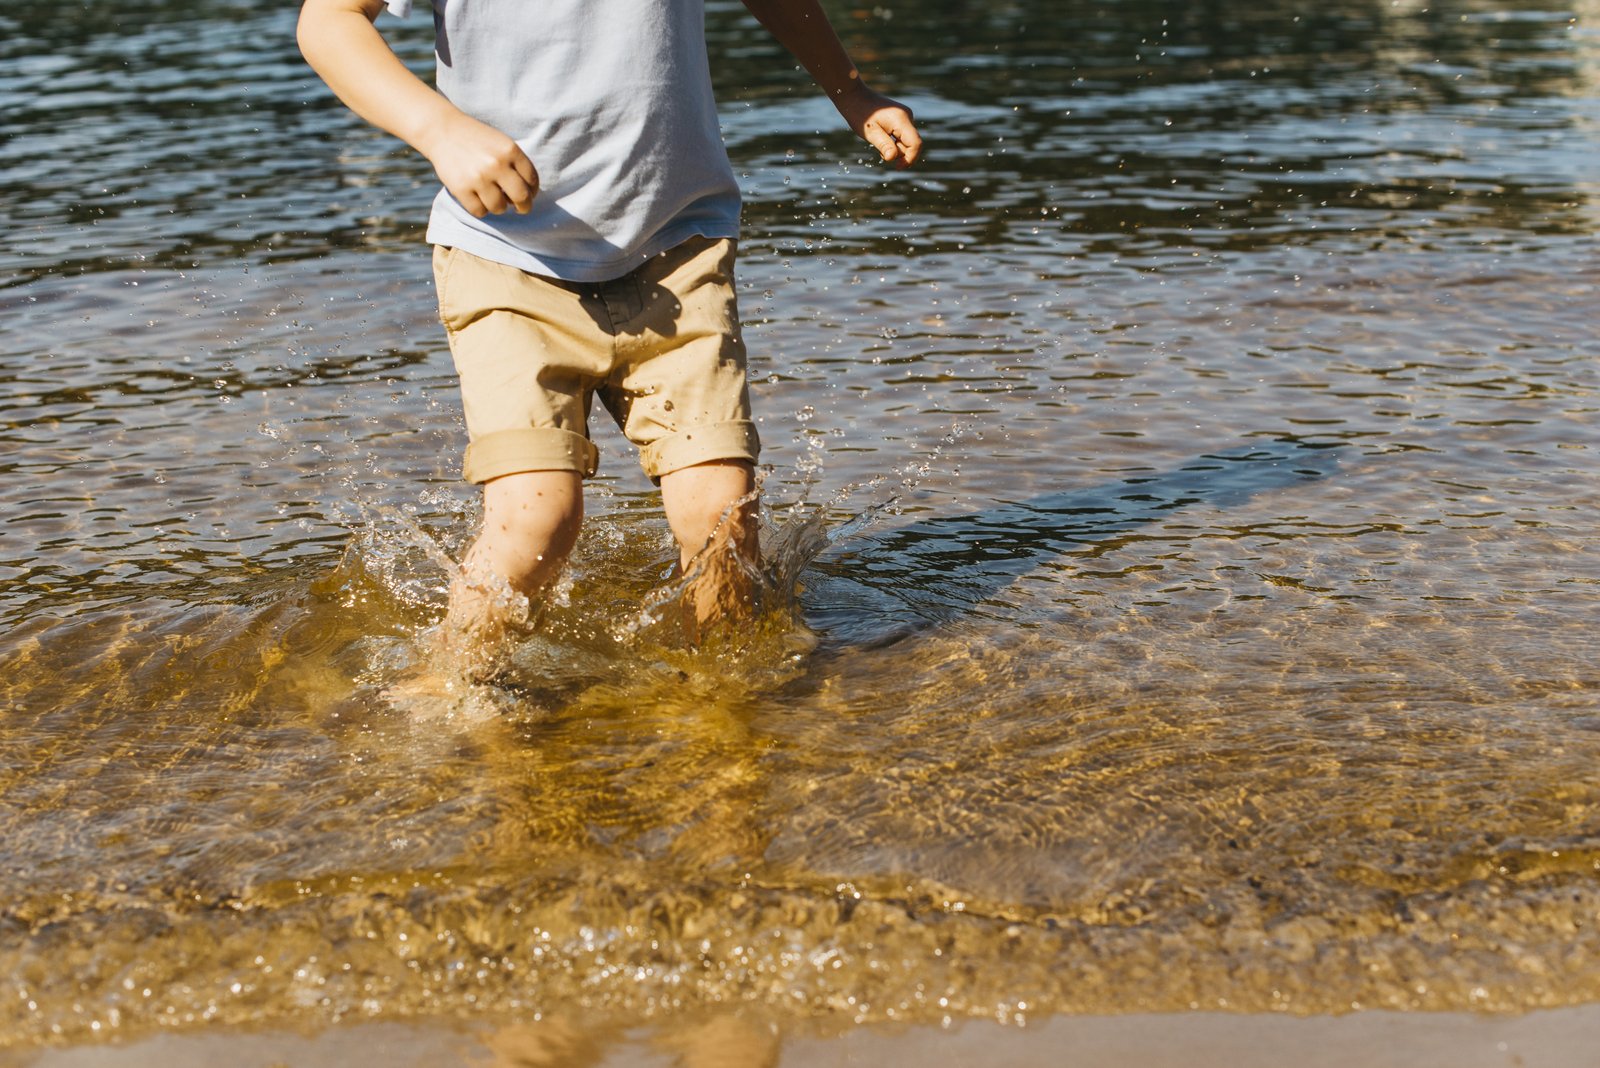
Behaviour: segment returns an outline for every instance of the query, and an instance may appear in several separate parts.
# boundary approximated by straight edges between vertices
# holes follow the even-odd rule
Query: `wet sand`
[[[376,1064],[391,1066],[583,1066],[587,1068],[744,1068],[870,1065],[874,1068],[959,1068],[1000,1064],[1012,1068],[1070,1064],[1076,1068],[1135,1065],[1145,1068],[1264,1068],[1292,1063],[1298,1068],[1450,1066],[1454,1068],[1575,1068],[1597,1064],[1600,1006],[1591,1005],[1508,1016],[1366,1012],[1332,1018],[1210,1013],[1057,1018],[1023,1026],[971,1022],[950,1027],[858,1028],[836,1037],[771,1038],[764,1028],[723,1017],[683,1031],[671,1028],[599,1033],[553,1023],[470,1028],[421,1024],[357,1024],[306,1037],[282,1032],[164,1035],[121,1047],[81,1047],[9,1062],[29,1068],[192,1068],[222,1064],[243,1068],[295,1065],[299,1068]]]
[[[774,595],[748,646],[687,652],[670,628],[672,536],[630,444],[596,411],[602,462],[571,571],[502,679],[457,707],[396,707],[387,696],[429,666],[429,636],[480,512],[458,469],[466,434],[422,231],[438,182],[426,160],[363,124],[318,86],[295,48],[295,5],[147,1],[0,6],[0,444],[0,1058],[42,1065],[795,1064],[1598,1064],[1600,985],[1600,419],[1599,0],[1342,0],[1214,5],[1067,0],[834,7],[853,54],[928,127],[927,163],[901,175],[879,167],[734,0],[706,4],[724,134],[745,198],[738,289],[763,452]],[[384,29],[417,70],[432,68],[432,25],[423,13]]]

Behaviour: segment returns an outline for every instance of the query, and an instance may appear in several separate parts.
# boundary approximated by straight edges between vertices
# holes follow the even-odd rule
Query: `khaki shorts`
[[[735,252],[732,240],[695,237],[657,256],[623,278],[599,283],[566,282],[532,274],[451,248],[435,246],[434,265],[440,308],[459,378],[469,438],[462,475],[475,484],[517,472],[566,469],[590,478],[597,469],[598,453],[588,436],[588,413],[596,392],[627,438],[639,447],[641,467],[654,481],[672,471],[714,460],[756,460],[759,444],[749,405],[745,350],[740,334],[732,274]]]

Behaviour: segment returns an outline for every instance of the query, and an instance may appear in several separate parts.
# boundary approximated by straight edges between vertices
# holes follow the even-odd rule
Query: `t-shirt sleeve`
[[[385,0],[386,7],[391,14],[403,18],[408,17],[412,10],[413,0]]]

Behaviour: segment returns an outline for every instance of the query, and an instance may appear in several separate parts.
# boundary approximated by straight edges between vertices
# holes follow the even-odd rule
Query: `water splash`
[[[357,685],[400,693],[422,676],[433,677],[430,701],[402,701],[409,712],[475,715],[505,713],[510,705],[551,709],[584,689],[656,677],[684,678],[711,673],[725,683],[757,688],[776,685],[799,669],[816,640],[800,618],[798,600],[804,568],[836,541],[836,529],[858,530],[893,502],[881,501],[839,523],[835,517],[859,487],[849,487],[818,506],[798,500],[777,508],[778,521],[763,524],[761,564],[753,567],[728,548],[709,547],[680,570],[660,512],[615,513],[590,520],[557,583],[532,603],[502,580],[478,576],[473,581],[490,591],[494,616],[504,624],[508,639],[489,661],[472,648],[481,635],[448,633],[443,618],[451,584],[464,580],[461,566],[444,545],[456,532],[430,530],[414,518],[385,508],[361,506],[362,520],[335,572],[318,582],[319,591],[347,607],[365,607],[378,633],[361,639],[371,655]],[[701,633],[694,623],[693,593],[709,567],[721,563],[742,568],[752,584],[752,616]]]

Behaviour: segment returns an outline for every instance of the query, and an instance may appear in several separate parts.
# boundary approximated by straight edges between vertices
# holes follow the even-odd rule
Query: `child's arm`
[[[410,72],[392,52],[372,23],[384,6],[383,0],[305,0],[298,23],[298,43],[307,62],[345,104],[366,120],[396,136],[423,154],[433,165],[445,188],[475,217],[504,212],[509,207],[526,214],[540,185],[533,163],[512,138],[462,112]]]
[[[922,143],[907,107],[866,87],[816,0],[742,0],[759,22],[798,59],[828,96],[852,130],[875,147],[885,161],[895,161],[902,168],[912,165],[920,156]]]

